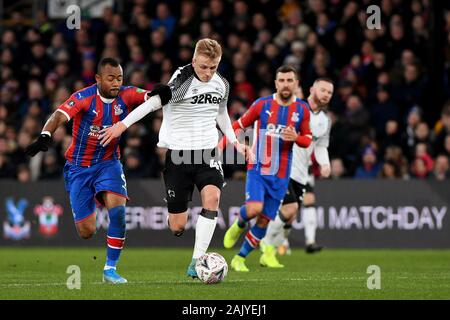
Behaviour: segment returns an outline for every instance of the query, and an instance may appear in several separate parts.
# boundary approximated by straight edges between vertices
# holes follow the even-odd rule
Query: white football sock
[[[206,253],[207,250],[212,239],[213,234],[217,223],[217,217],[213,219],[206,218],[199,214],[196,225],[195,242],[193,254],[193,259],[197,259]]]
[[[314,244],[315,242],[315,236],[317,225],[316,207],[305,207],[303,211],[303,220],[305,231],[305,239],[306,245]]]
[[[290,228],[284,228],[283,233],[284,231],[284,238],[287,239],[289,238],[290,233],[292,229],[292,225]]]
[[[277,242],[278,244],[279,242],[280,235],[283,235],[282,231],[283,229],[284,223],[281,219],[278,212],[276,216],[276,218],[269,223],[266,234],[264,240],[265,244],[269,245],[273,245],[277,246]]]

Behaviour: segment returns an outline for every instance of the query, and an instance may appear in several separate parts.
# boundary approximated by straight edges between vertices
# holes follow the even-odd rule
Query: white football
[[[206,284],[212,284],[217,283],[221,281],[226,277],[228,270],[228,266],[226,261],[223,256],[217,253],[213,252],[209,252],[197,259],[196,266],[195,268],[198,276],[201,281]]]

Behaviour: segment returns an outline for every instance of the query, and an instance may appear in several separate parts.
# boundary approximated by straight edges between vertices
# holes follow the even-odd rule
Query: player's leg
[[[244,231],[248,222],[262,212],[264,203],[264,184],[259,175],[250,171],[247,173],[246,188],[246,204],[241,207],[238,217],[229,228],[225,234],[224,241],[224,247],[228,249],[232,248],[235,244],[240,236]]]
[[[92,170],[89,168],[85,168],[72,165],[68,161],[64,167],[64,172],[65,188],[69,195],[72,211],[77,232],[80,237],[84,239],[90,239],[96,232],[96,206],[94,198],[94,191],[91,185],[92,181]]]
[[[320,251],[323,247],[316,244],[316,238],[315,240],[316,235],[317,223],[317,215],[315,205],[315,196],[313,192],[306,192],[303,198],[303,203],[304,207],[303,214],[303,220],[305,231],[305,245],[306,243],[305,251],[308,253],[312,253]]]
[[[184,233],[188,218],[188,202],[192,199],[192,195],[194,184],[191,173],[193,165],[176,162],[175,164],[172,158],[175,157],[182,156],[179,151],[175,152],[169,149],[166,153],[165,166],[163,170],[163,177],[165,185],[166,193],[165,201],[167,202],[168,212],[168,218],[167,223],[174,236],[179,237]]]
[[[276,255],[276,246],[271,242],[275,242],[272,234],[267,237],[267,233],[265,238],[269,240],[269,244],[266,243],[265,249],[260,258],[260,265],[262,266],[274,268],[283,268],[284,266],[277,260]],[[262,211],[270,213],[266,216],[272,220],[269,222],[273,223],[277,218],[279,219],[280,207],[281,201],[270,196],[266,197],[264,210]],[[273,226],[279,229],[282,229],[283,221],[280,225],[278,220]],[[280,237],[279,230],[275,230],[274,238]]]
[[[94,207],[92,214],[89,214],[86,218],[81,220],[82,221],[75,222],[76,228],[78,233],[81,238],[86,239],[90,239],[96,232],[96,212]]]
[[[196,233],[194,249],[192,258],[197,259],[206,253],[212,238],[216,226],[218,213],[220,194],[221,192],[219,188],[213,185],[208,185],[201,189],[202,210],[197,220],[196,227]]]
[[[258,247],[260,241],[264,236],[268,226],[269,220],[265,215],[261,214],[256,216],[256,221],[255,223],[246,234],[242,245],[238,254],[234,256],[231,262],[231,268],[236,271],[241,272],[248,272],[249,270],[245,264],[246,257],[256,248]]]
[[[125,283],[128,281],[119,275],[116,270],[120,255],[125,243],[126,224],[125,221],[125,210],[126,202],[128,198],[126,181],[123,172],[121,163],[115,160],[109,161],[92,166],[97,169],[96,179],[94,184],[96,192],[96,200],[108,210],[109,224],[107,232],[107,245],[106,260],[103,272],[103,281],[114,284]]]
[[[231,263],[231,268],[237,271],[249,271],[245,264],[245,259],[252,251],[258,247],[261,240],[265,236],[269,222],[269,221],[274,219],[276,214],[282,203],[282,199],[276,199],[272,197],[266,192],[264,198],[264,204],[261,211],[258,213],[256,222],[252,228],[247,232],[242,245],[238,254],[233,259]]]
[[[289,220],[294,218],[297,214],[298,210],[298,205],[296,201],[291,203],[285,204],[281,207],[273,221],[270,221],[267,231],[266,235],[262,241],[261,239],[261,251],[264,252],[266,247],[270,246],[274,248],[281,246],[285,238],[284,228],[289,222]]]
[[[126,232],[125,213],[126,198],[120,195],[114,194],[110,192],[102,192],[103,201],[108,211],[109,223],[107,234],[107,253],[106,262],[104,268],[104,279],[109,282],[116,283],[126,283],[127,280],[119,276],[116,271],[117,264],[119,260],[121,252],[124,246]]]
[[[248,221],[258,216],[262,212],[264,203],[263,204],[263,200],[259,201],[252,201],[247,203],[241,207],[240,214],[239,216],[230,227],[225,234],[224,239],[224,247],[227,249],[231,249],[235,245],[241,234],[245,231],[246,227]],[[240,225],[243,220],[244,224]]]
[[[260,246],[263,253],[266,247],[266,246],[270,246],[277,247],[282,243],[284,239],[283,230],[284,225],[288,222],[291,217],[297,215],[298,207],[296,193],[294,187],[294,181],[291,179],[289,183],[289,186],[283,200],[283,204],[273,221],[270,221],[266,235],[261,242]]]
[[[202,210],[199,216],[196,223],[194,248],[191,262],[188,267],[187,274],[192,277],[196,277],[195,264],[198,258],[206,253],[210,244],[216,227],[221,191],[224,181],[221,165],[215,158],[215,150],[202,150],[202,159],[203,163],[195,165],[195,170],[194,181],[200,193],[202,202]]]
[[[308,188],[308,187],[290,178],[288,190],[283,200],[283,206],[279,211],[274,221],[270,222],[267,234],[264,240],[264,249],[266,244],[274,246],[280,255],[284,255],[290,251],[289,246],[288,237],[292,226],[292,222],[298,214],[298,209],[302,203],[303,195]],[[269,259],[275,261],[276,261],[275,255]],[[273,248],[270,248],[270,252],[274,252]],[[269,258],[265,257],[267,261]]]

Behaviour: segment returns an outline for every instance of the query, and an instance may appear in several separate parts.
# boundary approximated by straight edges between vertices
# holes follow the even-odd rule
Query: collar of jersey
[[[273,93],[272,98],[273,96],[273,100],[277,101],[276,98],[276,93]],[[293,102],[290,103],[296,102],[297,98],[294,94],[293,97]],[[279,106],[284,106],[286,107],[290,105],[291,104],[286,104],[288,105],[281,105]]]
[[[107,103],[111,103],[113,102],[115,98],[108,99],[101,96],[98,89],[97,90],[97,94],[100,98],[102,102]]]

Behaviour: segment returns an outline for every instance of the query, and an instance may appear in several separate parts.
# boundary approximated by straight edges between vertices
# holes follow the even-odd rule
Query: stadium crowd
[[[48,116],[75,91],[94,83],[97,62],[104,57],[118,57],[124,69],[124,84],[150,89],[157,82],[167,83],[175,69],[190,62],[196,40],[205,37],[216,39],[223,45],[224,55],[219,70],[231,83],[229,112],[232,119],[238,119],[256,98],[269,95],[274,91],[274,71],[282,64],[291,64],[299,70],[302,91],[305,98],[315,78],[327,75],[335,81],[335,94],[328,111],[332,121],[330,148],[332,178],[351,177],[357,178],[446,179],[450,178],[450,78],[450,13],[445,13],[445,50],[446,67],[441,78],[447,85],[445,95],[448,102],[434,107],[427,103],[433,92],[429,86],[429,71],[432,60],[429,55],[430,35],[427,27],[430,22],[430,8],[427,0],[400,1],[396,0],[380,0],[382,29],[369,30],[366,26],[366,8],[370,1],[313,0],[303,1],[288,0],[280,1],[256,0],[247,1],[209,0],[156,1],[134,0],[124,2],[123,11],[119,12],[117,6],[105,9],[101,18],[82,18],[80,30],[68,30],[65,20],[49,20],[44,11],[39,12],[33,25],[29,25],[21,12],[12,12],[9,26],[2,28],[0,48],[1,83],[0,94],[0,178],[11,178],[24,182],[49,179],[62,179],[64,153],[71,141],[71,123],[57,130],[53,137],[54,145],[50,150],[31,159],[25,156],[24,149],[38,134]],[[127,179],[146,177],[160,178],[165,151],[156,146],[163,113],[159,111],[130,128],[121,143],[124,168]],[[245,165],[225,165],[226,178],[238,179],[245,176]],[[442,118],[430,121],[425,115],[432,108],[439,108]]]

